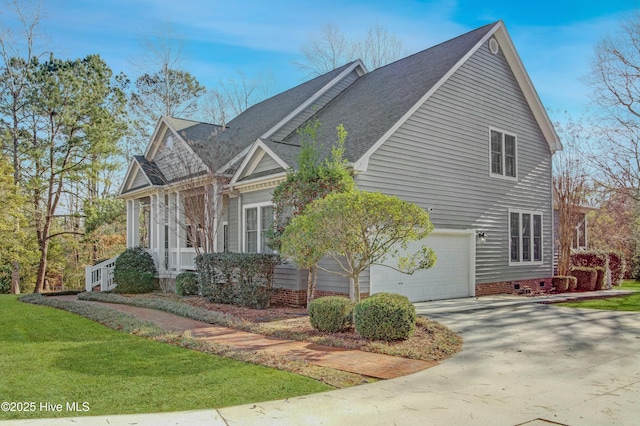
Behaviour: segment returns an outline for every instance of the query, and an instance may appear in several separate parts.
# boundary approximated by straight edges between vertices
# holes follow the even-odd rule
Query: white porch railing
[[[85,271],[85,287],[86,291],[91,292],[95,286],[100,286],[100,291],[105,291],[110,290],[116,287],[113,278],[113,270],[117,256],[113,258],[105,261],[93,266],[86,266]]]

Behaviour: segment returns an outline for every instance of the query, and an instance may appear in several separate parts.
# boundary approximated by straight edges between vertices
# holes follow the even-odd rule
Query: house
[[[161,277],[194,268],[194,259],[207,227],[185,215],[186,200],[211,195],[217,208],[206,220],[218,225],[209,236],[215,251],[266,252],[265,233],[272,221],[271,190],[283,180],[287,169],[295,166],[300,144],[298,129],[315,116],[322,125],[316,139],[326,154],[336,138],[335,127],[342,123],[348,133],[344,152],[359,189],[396,195],[429,211],[435,229],[425,242],[434,249],[438,258],[435,268],[406,275],[382,266],[374,266],[360,277],[363,294],[385,291],[401,293],[416,301],[513,292],[517,287],[550,288],[553,271],[553,219],[551,169],[552,155],[563,147],[527,74],[503,22],[495,22],[370,72],[357,60],[257,104],[223,126],[167,117],[160,119],[146,152],[133,158],[118,195],[127,202],[127,246],[146,245],[155,258]],[[277,268],[278,297],[289,304],[306,302],[306,275],[290,264]],[[349,293],[349,282],[341,277],[321,273],[318,279],[318,295]]]

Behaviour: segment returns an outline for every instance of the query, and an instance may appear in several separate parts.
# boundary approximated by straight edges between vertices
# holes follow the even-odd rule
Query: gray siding
[[[357,177],[358,188],[393,194],[431,210],[431,220],[437,228],[469,229],[474,228],[487,232],[487,243],[477,245],[476,278],[478,283],[505,281],[550,276],[552,260],[551,167],[551,152],[502,53],[491,55],[487,46],[483,46],[390,137],[370,159],[368,170]],[[509,266],[508,212],[510,208],[543,212],[543,265]],[[517,135],[518,180],[513,180],[490,177],[489,132],[490,127]]]
[[[179,178],[196,176],[206,172],[206,168],[200,159],[194,156],[187,149],[179,138],[173,135],[171,131],[167,130],[164,135],[160,146],[153,160],[154,160],[168,181],[173,181]],[[167,146],[167,138],[172,135],[173,141],[172,146]]]
[[[265,154],[260,161],[256,166],[252,174],[255,174],[267,171],[270,171],[278,169],[282,170],[282,168],[269,154]]]
[[[238,210],[238,198],[231,198],[229,204],[229,212],[228,216],[230,239],[230,251],[238,252],[242,251],[238,236],[242,229],[240,225],[243,206],[261,203],[270,202],[272,198],[272,189],[267,189],[240,194],[241,203],[240,210]],[[294,265],[286,265],[278,268],[275,278],[275,282],[278,287],[295,290],[302,289],[306,289],[306,281],[307,277],[305,271],[297,271]],[[317,283],[317,290],[321,291],[349,293],[349,280],[343,277],[322,271],[319,271]],[[360,280],[361,292],[369,292],[369,271],[365,271],[361,276]],[[321,264],[328,269],[334,270],[338,270],[338,268],[331,259],[325,258]]]
[[[132,189],[143,188],[141,187],[149,186],[149,183],[142,170],[139,170],[135,178],[132,183],[131,188]]]
[[[271,140],[282,140],[294,131],[306,121],[313,116],[315,112],[321,109],[340,93],[350,85],[358,78],[358,74],[353,70],[349,75],[346,76],[319,98],[309,107],[299,113],[271,136]]]

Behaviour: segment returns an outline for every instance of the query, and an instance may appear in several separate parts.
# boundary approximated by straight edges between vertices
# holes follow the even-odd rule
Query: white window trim
[[[490,177],[495,178],[504,179],[514,181],[518,180],[519,167],[518,156],[518,136],[515,132],[506,131],[502,129],[494,127],[489,127],[488,137],[489,155],[489,171]],[[502,166],[503,174],[492,173],[492,144],[491,135],[492,131],[494,131],[503,134],[502,141]],[[506,134],[515,137],[515,165],[516,171],[515,176],[507,176],[503,173],[506,169],[506,159],[505,150],[504,135]]]
[[[257,221],[257,232],[258,230],[257,239],[257,253],[261,253],[260,249],[262,245],[261,237],[261,215],[260,209],[263,207],[274,207],[272,202],[263,202],[259,203],[249,204],[243,206],[242,217],[241,229],[242,241],[242,252],[247,254],[246,227],[246,210],[254,208],[258,208]]]
[[[539,211],[516,209],[509,209],[508,212],[508,233],[507,231],[508,239],[507,249],[509,264],[509,266],[519,266],[542,265],[544,264],[544,216],[543,212]],[[520,215],[520,225],[521,223],[522,214],[531,214],[531,233],[530,252],[532,257],[532,261],[523,261],[522,258],[523,254],[522,245],[522,225],[519,226],[519,253],[520,261],[511,261],[511,213],[516,213]],[[540,237],[541,253],[541,260],[537,261],[533,260],[534,252],[533,215],[539,215],[541,218],[541,233]]]

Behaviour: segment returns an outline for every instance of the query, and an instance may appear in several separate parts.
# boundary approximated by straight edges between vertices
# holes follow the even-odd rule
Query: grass
[[[221,309],[219,305],[198,302],[198,307],[190,305],[179,297],[167,300],[164,295],[148,295],[133,297],[127,297],[115,294],[91,292],[81,294],[78,299],[114,303],[118,303],[166,311],[189,318],[260,334],[292,340],[296,340],[336,347],[359,350],[401,357],[431,361],[441,361],[454,355],[462,349],[462,339],[450,329],[434,321],[418,317],[415,334],[405,341],[389,342],[368,340],[356,333],[353,327],[345,332],[331,333],[315,330],[307,317],[294,318],[257,323],[241,316],[235,318],[232,314],[217,312],[214,309]],[[333,386],[342,387],[346,384],[338,382],[330,381]],[[360,378],[351,384],[359,384]]]
[[[329,390],[330,386],[302,376],[177,347],[108,329],[92,321],[61,310],[18,302],[15,296],[1,295],[0,300],[0,369],[3,377],[0,381],[0,395],[3,402],[35,402],[35,410],[26,412],[0,411],[0,419],[54,417],[172,411],[214,408],[289,397]],[[87,402],[88,412],[66,412],[66,403]],[[41,410],[40,403],[62,404],[63,408],[60,412]]]
[[[638,292],[629,295],[606,298],[561,303],[557,305],[568,307],[621,311],[640,311],[640,282],[631,280],[628,280],[623,282],[619,289],[622,290],[634,290]]]
[[[625,280],[619,288],[619,289],[624,290],[635,290],[640,291],[640,281],[630,280]]]

